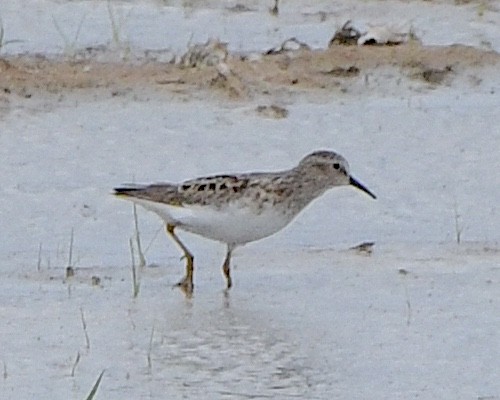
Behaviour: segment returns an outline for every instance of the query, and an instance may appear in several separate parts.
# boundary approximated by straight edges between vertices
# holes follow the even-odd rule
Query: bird
[[[284,228],[308,205],[327,191],[335,187],[349,185],[360,190],[376,200],[376,197],[368,188],[350,174],[350,168],[347,160],[341,155],[331,150],[319,150],[306,155],[294,168],[273,172],[252,172],[209,176],[192,179],[179,183],[157,183],[142,185],[126,185],[114,188],[113,195],[133,202],[158,215],[164,222],[167,235],[173,240],[182,251],[186,262],[186,274],[177,285],[189,298],[193,293],[194,256],[177,235],[176,228],[226,244],[226,255],[221,269],[226,280],[226,291],[232,287],[231,268],[231,257],[236,248],[272,235]]]

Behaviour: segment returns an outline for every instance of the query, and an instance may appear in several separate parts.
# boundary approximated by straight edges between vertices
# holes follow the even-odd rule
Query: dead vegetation
[[[352,251],[357,254],[361,255],[370,256],[373,252],[373,248],[375,244],[374,242],[364,242],[360,244],[350,248],[349,250]]]

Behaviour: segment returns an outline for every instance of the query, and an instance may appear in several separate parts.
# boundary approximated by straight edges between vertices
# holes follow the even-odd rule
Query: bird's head
[[[302,159],[296,168],[304,174],[306,179],[309,175],[311,179],[323,181],[328,188],[336,186],[351,185],[364,192],[375,199],[377,197],[357,180],[350,175],[349,165],[346,159],[342,156],[332,151],[316,151],[306,156]]]

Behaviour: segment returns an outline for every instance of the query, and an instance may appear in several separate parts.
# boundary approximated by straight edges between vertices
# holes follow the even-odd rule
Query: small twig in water
[[[405,291],[406,302],[407,310],[407,320],[406,322],[407,326],[410,326],[412,314],[412,309],[409,297],[409,294],[406,280],[406,276],[407,276],[409,272],[407,270],[403,269],[399,269],[399,273],[403,278],[403,283]]]
[[[142,249],[140,237],[139,227],[138,222],[138,216],[136,204],[134,202],[133,207],[134,222],[135,232],[135,236],[139,261],[139,267],[141,268],[145,267],[146,263],[145,257],[143,252]]]
[[[75,34],[73,40],[70,40],[57,21],[53,15],[52,17],[53,23],[56,29],[64,42],[64,52],[71,57],[74,57],[76,52],[76,44],[78,40],[81,30],[84,21],[86,17],[86,13],[81,19],[78,26]]]
[[[112,32],[112,36],[113,42],[116,46],[117,45],[121,42],[120,39],[120,30],[114,14],[113,9],[111,5],[111,2],[108,0],[107,4],[108,14],[110,20]]]
[[[153,338],[155,329],[154,322],[153,324],[150,337],[148,352],[147,356],[148,368],[149,373],[153,372],[152,371],[152,361],[151,357],[152,349]]]
[[[76,368],[80,360],[80,352],[77,352],[77,355],[74,363],[72,367],[71,373],[71,377],[74,377]]]
[[[42,248],[42,244],[40,241],[39,245],[38,254],[37,267],[37,271],[40,272],[41,268],[41,260]]]
[[[4,360],[3,363],[3,376],[4,380],[6,380],[8,376],[7,370],[7,366]]]
[[[124,56],[127,56],[130,52],[130,46],[128,40],[122,40],[121,36],[123,25],[125,21],[129,14],[125,16],[122,14],[116,15],[110,1],[108,0],[107,3],[108,14],[110,21],[112,33],[112,42],[116,48],[116,49],[124,51]]]
[[[133,330],[137,329],[136,328],[136,325],[134,321],[133,320],[131,312],[131,310],[129,309],[127,314],[128,314],[131,324]]]
[[[279,0],[274,0],[274,6],[268,11],[274,16],[278,16],[279,12]]]
[[[80,312],[81,316],[82,326],[84,331],[86,344],[86,348],[89,349],[90,349],[90,342],[87,330],[87,325],[85,320],[83,308],[80,308]]]
[[[410,326],[412,314],[412,310],[408,292],[408,289],[405,283],[406,306],[407,304],[407,326]]]
[[[144,251],[144,254],[146,254],[151,246],[158,236],[160,232],[162,232],[164,229],[164,225],[162,224],[157,230],[150,241],[146,247]]]
[[[68,260],[68,264],[67,266],[68,268],[73,267],[72,264],[73,249],[74,237],[74,228],[71,229],[70,243]]]
[[[3,24],[3,21],[0,16],[0,52],[6,45],[14,43],[19,43],[24,42],[21,40],[10,40],[4,41],[5,36],[5,32]]]
[[[132,272],[133,292],[133,298],[137,298],[140,288],[140,283],[137,274],[135,263],[135,256],[132,237],[129,239],[129,243],[131,254],[131,266]]]
[[[461,222],[461,216],[458,212],[458,206],[456,201],[454,204],[454,212],[455,226],[456,240],[457,244],[461,244],[461,237],[463,230],[463,225]]]

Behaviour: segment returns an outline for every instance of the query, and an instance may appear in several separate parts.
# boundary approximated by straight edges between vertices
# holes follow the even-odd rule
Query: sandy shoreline
[[[460,45],[450,46],[424,46],[412,43],[398,46],[334,46],[325,50],[301,50],[271,55],[261,55],[255,62],[240,56],[229,56],[226,63],[231,72],[227,78],[222,78],[216,68],[211,66],[191,68],[147,59],[131,62],[99,62],[92,58],[76,61],[63,57],[51,58],[33,55],[12,56],[0,59],[0,86],[5,94],[13,93],[26,97],[33,90],[57,93],[80,89],[91,89],[108,88],[116,91],[139,88],[179,91],[189,91],[195,89],[222,89],[232,96],[243,97],[289,88],[293,91],[342,88],[351,78],[377,72],[384,68],[391,68],[395,78],[413,78],[429,84],[441,84],[447,75],[469,74],[474,71],[480,76],[482,67],[499,66],[500,57],[498,53]]]

